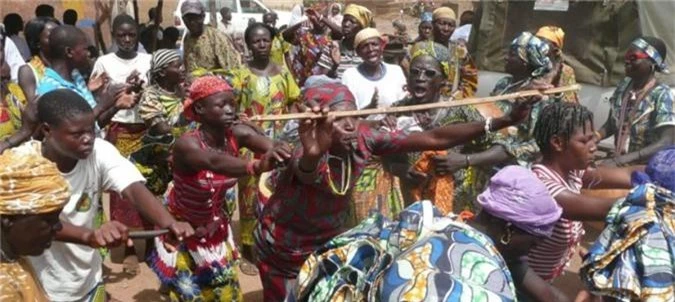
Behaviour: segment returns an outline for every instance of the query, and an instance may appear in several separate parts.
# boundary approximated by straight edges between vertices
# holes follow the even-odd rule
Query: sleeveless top
[[[231,177],[213,172],[209,170],[202,170],[193,174],[182,172],[174,169],[173,173],[174,185],[168,197],[168,205],[171,213],[190,223],[194,227],[198,227],[203,226],[211,230],[214,221],[222,221],[222,223],[227,223],[228,219],[224,217],[223,204],[227,190],[234,186],[237,182],[237,178]],[[226,152],[233,156],[237,157],[239,149],[234,136],[230,131],[226,133],[229,148]],[[207,150],[208,148],[199,129],[195,129],[183,134],[199,139],[201,150]]]

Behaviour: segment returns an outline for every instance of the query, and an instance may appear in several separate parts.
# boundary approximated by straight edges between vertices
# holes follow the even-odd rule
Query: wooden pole
[[[217,13],[215,0],[209,0],[210,21],[211,25],[211,26],[216,27],[218,26],[217,21]]]
[[[576,84],[568,86],[550,89],[542,91],[536,90],[529,90],[496,96],[480,98],[471,98],[455,101],[447,101],[432,103],[407,106],[369,109],[363,110],[346,111],[330,112],[328,115],[336,117],[348,117],[365,116],[377,114],[386,114],[401,113],[462,106],[481,104],[527,97],[555,94],[572,91],[579,91],[580,85]],[[252,121],[279,121],[303,119],[317,119],[327,117],[324,115],[309,113],[291,113],[293,114],[253,116],[249,118]]]
[[[137,0],[133,0],[132,3],[133,8],[134,18],[138,24],[140,24],[138,2]]]

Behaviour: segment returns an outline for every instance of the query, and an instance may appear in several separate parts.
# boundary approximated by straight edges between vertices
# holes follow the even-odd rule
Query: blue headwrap
[[[641,185],[648,183],[652,183],[669,190],[675,192],[675,146],[670,147],[660,151],[651,158],[644,172],[633,172],[631,179],[634,186]]]
[[[656,71],[664,73],[669,73],[664,57],[661,55],[657,49],[642,38],[638,38],[631,43],[631,45],[641,50],[647,54],[656,66]]]
[[[432,12],[423,12],[420,17],[420,22],[432,22],[433,18],[433,16]]]
[[[544,42],[544,41],[528,32],[523,32],[513,40],[510,47],[516,51],[518,55],[522,60],[535,67],[535,69],[530,76],[537,77],[547,74],[552,68],[552,63],[548,56],[549,50],[548,43]]]

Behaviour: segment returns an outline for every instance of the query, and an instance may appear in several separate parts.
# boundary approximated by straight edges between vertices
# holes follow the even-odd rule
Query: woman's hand
[[[334,129],[333,125],[334,117],[328,116],[329,108],[325,107],[321,108],[315,101],[310,101],[310,106],[299,105],[301,111],[318,114],[326,116],[325,118],[315,119],[304,119],[300,121],[300,124],[298,129],[300,140],[303,146],[304,155],[306,156],[319,157],[328,151],[332,143],[332,137]]]
[[[467,156],[465,155],[449,151],[446,156],[434,156],[432,159],[435,169],[435,173],[438,175],[444,175],[451,174],[457,171],[468,167]]]
[[[275,141],[273,147],[264,154],[258,163],[258,167],[255,167],[257,174],[273,170],[281,164],[285,164],[291,157],[291,149],[289,145],[285,142],[279,141]]]

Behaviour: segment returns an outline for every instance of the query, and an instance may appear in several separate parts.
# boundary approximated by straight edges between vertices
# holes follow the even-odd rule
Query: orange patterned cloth
[[[430,200],[438,210],[439,209],[444,216],[453,212],[454,186],[454,179],[452,175],[448,175],[440,176],[434,175],[429,181],[419,187],[412,189],[412,196],[417,200]],[[433,169],[432,158],[435,156],[447,156],[447,151],[424,151],[413,167],[416,171],[430,175],[433,175]]]

